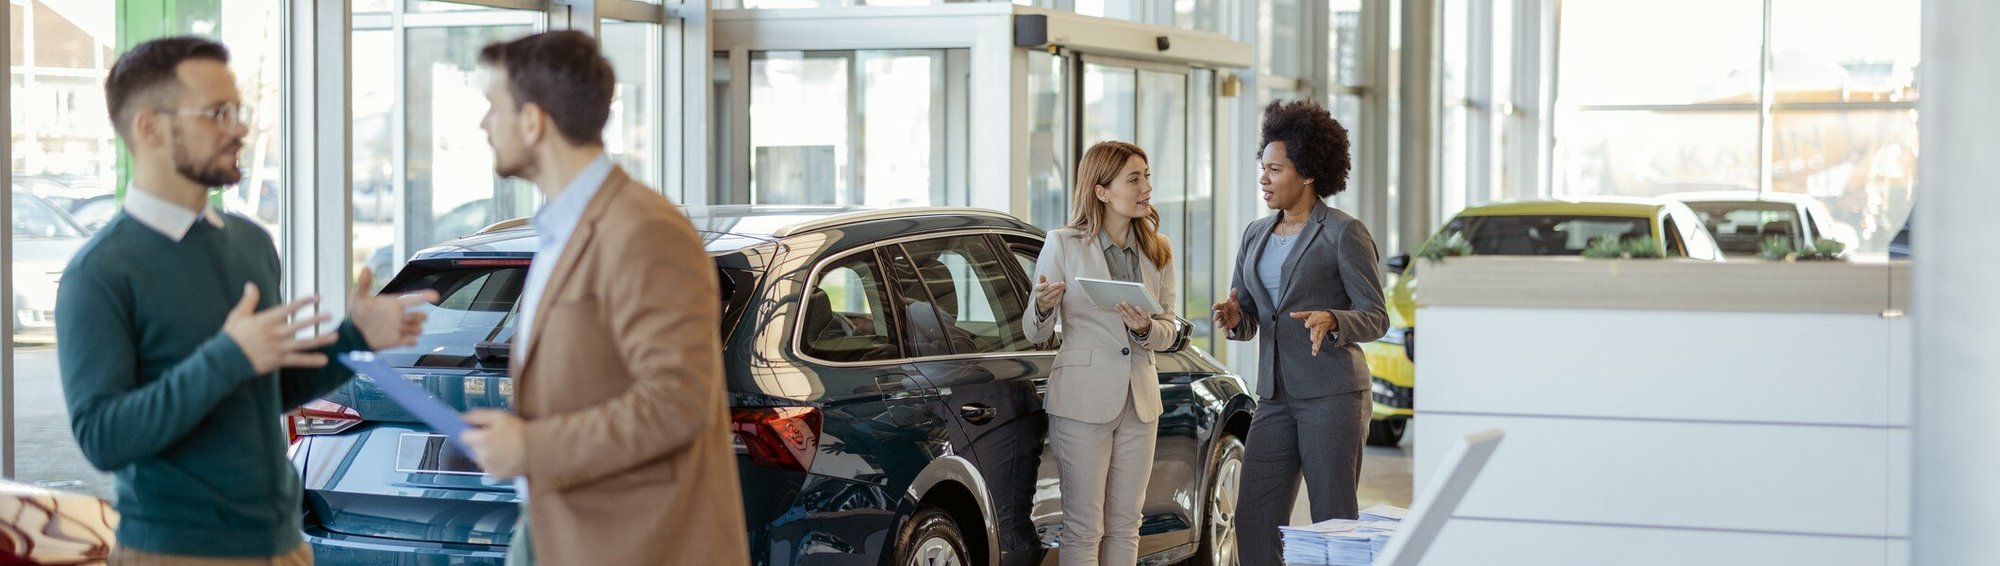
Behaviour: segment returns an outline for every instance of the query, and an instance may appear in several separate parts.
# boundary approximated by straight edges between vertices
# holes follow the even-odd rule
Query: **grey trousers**
[[[1358,518],[1357,492],[1362,452],[1372,410],[1367,390],[1305,399],[1292,399],[1278,386],[1273,399],[1262,399],[1250,427],[1238,504],[1238,547],[1243,566],[1283,565],[1280,527],[1289,523],[1303,473],[1313,521]]]
[[[1063,566],[1129,566],[1137,563],[1143,504],[1153,462],[1158,422],[1141,422],[1129,397],[1125,408],[1114,421],[1098,425],[1050,415],[1049,434],[1061,484],[1061,503],[1064,516],[1059,561]]]

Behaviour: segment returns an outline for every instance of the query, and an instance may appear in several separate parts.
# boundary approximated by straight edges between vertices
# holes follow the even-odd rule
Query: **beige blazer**
[[[689,220],[661,195],[614,169],[588,205],[548,283],[530,334],[532,357],[511,367],[517,383],[516,409],[526,421],[526,471],[535,558],[542,564],[744,565],[748,563],[748,547],[720,356],[718,284],[714,267]]]
[[[1166,311],[1155,315],[1146,342],[1135,344],[1117,312],[1093,307],[1077,281],[1078,277],[1110,279],[1111,275],[1096,235],[1068,226],[1048,232],[1031,283],[1042,279],[1068,284],[1061,302],[1049,319],[1040,319],[1031,293],[1029,311],[1023,322],[1029,340],[1042,343],[1053,336],[1056,323],[1061,322],[1063,339],[1048,385],[1045,406],[1049,415],[1095,424],[1112,423],[1131,399],[1143,422],[1153,422],[1161,412],[1158,375],[1152,353],[1166,350],[1174,342],[1176,293],[1173,274],[1141,257],[1141,281]]]

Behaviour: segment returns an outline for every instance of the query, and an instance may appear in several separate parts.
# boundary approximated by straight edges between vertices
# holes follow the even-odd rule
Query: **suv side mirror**
[[[1385,266],[1393,272],[1400,274],[1405,272],[1409,266],[1411,259],[1410,254],[1401,254],[1392,257],[1385,261]]]

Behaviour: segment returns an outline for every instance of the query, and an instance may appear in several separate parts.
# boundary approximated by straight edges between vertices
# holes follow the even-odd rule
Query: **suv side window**
[[[1663,230],[1665,249],[1665,256],[1670,257],[1688,257],[1687,249],[1684,243],[1683,234],[1680,227],[1670,212],[1664,217]]]
[[[1027,309],[1033,309],[1033,286],[1036,282],[1032,280],[1036,271],[1039,254],[1040,243],[1024,238],[1009,236],[1003,238],[1004,245],[1017,261],[1021,269],[1019,281],[1025,281],[1027,287],[1019,289],[1021,298]],[[1037,350],[1054,351],[1060,348],[1060,325],[1058,324],[1055,336],[1041,344],[1037,345]]]
[[[903,246],[923,285],[937,305],[935,310],[954,352],[962,354],[1031,351],[1036,346],[1027,340],[1021,325],[1026,312],[1024,294],[1017,289],[1003,261],[1010,261],[983,236],[969,235],[918,241]]]
[[[873,253],[859,253],[843,259],[821,272],[803,302],[800,343],[803,354],[827,361],[852,362],[898,359],[902,356],[888,312],[883,273]]]

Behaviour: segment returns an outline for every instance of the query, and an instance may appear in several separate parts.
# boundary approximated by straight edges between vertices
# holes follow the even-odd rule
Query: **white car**
[[[58,285],[63,271],[74,255],[88,240],[91,233],[81,227],[67,214],[44,199],[23,191],[12,191],[13,272],[15,284],[15,304],[13,320],[16,342],[51,343],[55,341],[55,320],[54,315]]]
[[[1795,250],[1822,239],[1832,239],[1844,244],[1851,250],[1859,243],[1853,229],[1835,223],[1824,204],[1809,195],[1780,192],[1757,193],[1740,191],[1712,191],[1671,194],[1664,197],[1685,203],[1701,220],[1726,255],[1734,256],[1757,256],[1763,241],[1772,236],[1783,236],[1790,239]]]

